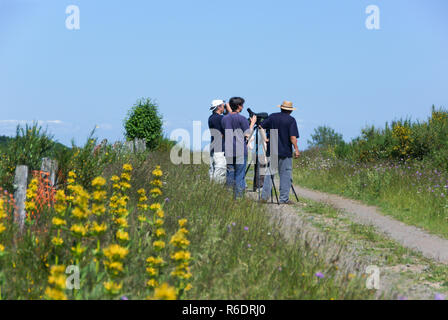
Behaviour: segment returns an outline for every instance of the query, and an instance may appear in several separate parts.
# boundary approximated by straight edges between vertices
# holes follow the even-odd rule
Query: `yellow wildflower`
[[[158,286],[159,285],[157,281],[154,279],[150,279],[149,281],[148,279],[147,285],[150,287],[154,288]]]
[[[155,186],[160,188],[161,186],[162,188],[163,184],[161,180],[157,179],[156,179],[152,181],[151,180],[151,185]]]
[[[159,195],[159,196],[162,195],[162,191],[158,188],[154,188],[150,190],[150,193],[156,196]]]
[[[56,226],[60,226],[68,224],[67,223],[66,221],[57,217],[54,217],[52,220],[52,224]]]
[[[92,183],[91,183],[93,187],[101,187],[105,185],[106,184],[106,180],[103,177],[99,176],[92,180]]]
[[[128,222],[126,218],[117,218],[116,220],[115,218],[115,223],[117,224],[122,228],[127,228],[128,226]]]
[[[155,204],[151,204],[150,209],[154,211],[157,211],[161,209],[161,204],[159,203],[153,203]]]
[[[55,246],[61,246],[64,242],[62,238],[58,237],[53,237],[51,241]]]
[[[152,175],[156,177],[161,177],[163,174],[162,170],[161,170],[158,168],[156,168],[156,169],[152,171]]]
[[[117,239],[121,241],[129,241],[129,236],[128,232],[124,231],[120,229],[120,230],[117,231],[116,234]]]
[[[154,293],[152,299],[157,300],[175,300],[176,298],[176,291],[174,287],[170,286],[166,283],[164,283],[160,286],[155,288]]]
[[[110,293],[113,294],[117,294],[122,288],[122,283],[116,283],[112,281],[108,281],[103,283],[104,288]]]
[[[163,241],[155,241],[154,240],[153,245],[156,250],[160,250],[164,248],[165,248],[165,242]]]
[[[84,225],[80,224],[75,224],[69,229],[76,235],[81,236],[85,236],[87,232],[87,228]]]
[[[157,274],[157,269],[156,269],[152,267],[147,267],[146,269],[147,273],[151,276],[156,276]]]
[[[96,221],[94,221],[92,226],[91,229],[94,234],[99,235],[103,233],[107,230],[107,225],[104,223],[103,222],[100,226]]]
[[[161,237],[166,235],[166,233],[164,229],[160,228],[155,231],[156,237]]]
[[[48,287],[47,287],[45,291],[45,295],[47,299],[52,300],[67,300],[67,298],[64,292],[59,290]]]
[[[113,244],[103,250],[105,256],[111,260],[120,259],[124,259],[127,255],[129,251],[129,250],[117,244]]]
[[[131,164],[124,164],[123,166],[123,170],[125,171],[129,171],[128,172],[133,170],[133,168]]]
[[[85,252],[86,248],[79,245],[76,247],[72,247],[71,249],[72,253],[76,256],[80,256]]]

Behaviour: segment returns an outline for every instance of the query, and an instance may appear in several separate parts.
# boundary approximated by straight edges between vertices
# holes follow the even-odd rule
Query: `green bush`
[[[136,138],[141,139],[145,139],[147,146],[150,150],[157,148],[163,138],[162,133],[162,118],[158,111],[158,105],[150,99],[147,98],[138,100],[137,102],[128,113],[127,117],[124,121],[125,135],[128,140],[132,140]]]
[[[311,135],[311,140],[307,140],[310,146],[323,147],[336,146],[344,142],[341,134],[335,132],[332,128],[325,126],[318,126],[320,127],[314,129],[314,134]]]

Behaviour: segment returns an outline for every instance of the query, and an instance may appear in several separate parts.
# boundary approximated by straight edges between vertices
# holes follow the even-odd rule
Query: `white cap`
[[[225,102],[226,101],[222,100],[216,99],[218,100],[213,100],[211,104],[210,110],[214,110],[219,106],[225,103]]]

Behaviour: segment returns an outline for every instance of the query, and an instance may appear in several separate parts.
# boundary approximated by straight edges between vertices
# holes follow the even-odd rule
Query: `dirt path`
[[[295,190],[300,197],[310,199],[314,201],[326,203],[336,208],[349,214],[351,219],[356,222],[361,224],[373,226],[378,231],[384,234],[388,237],[396,241],[404,247],[412,249],[419,252],[424,256],[448,265],[448,240],[430,234],[416,227],[407,225],[382,214],[374,207],[365,205],[357,201],[344,198],[339,196],[311,190],[301,187],[295,185]]]

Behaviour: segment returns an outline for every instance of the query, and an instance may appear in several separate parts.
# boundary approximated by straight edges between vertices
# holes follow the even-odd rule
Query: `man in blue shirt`
[[[219,183],[225,183],[226,179],[226,161],[224,153],[224,130],[222,126],[222,121],[223,115],[225,108],[225,101],[221,100],[213,100],[210,109],[212,113],[208,120],[208,124],[211,136],[210,155],[210,168],[209,170],[210,180]],[[227,110],[230,111],[230,106]]]
[[[239,113],[242,111],[245,100],[239,97],[234,97],[229,100],[229,105],[231,112],[222,118],[222,126],[225,131],[225,155],[227,163],[227,180],[226,185],[234,188],[234,192],[235,198],[243,196],[246,185],[245,182],[245,173],[247,162],[247,138],[250,137],[256,122],[256,116],[251,118],[251,123]]]
[[[293,152],[292,148],[294,145],[294,157],[298,158],[300,155],[297,143],[297,139],[299,138],[299,134],[296,120],[290,115],[294,109],[292,102],[284,101],[282,105],[277,106],[281,108],[281,112],[271,114],[268,118],[263,121],[260,125],[261,129],[266,129],[270,133],[268,155],[271,159],[270,170],[268,168],[265,176],[261,198],[266,202],[271,194],[272,186],[271,177],[267,174],[274,174],[278,170],[280,181],[280,197],[279,202],[285,204],[289,204],[293,203],[289,199],[289,195],[291,187],[292,177],[292,160]]]

